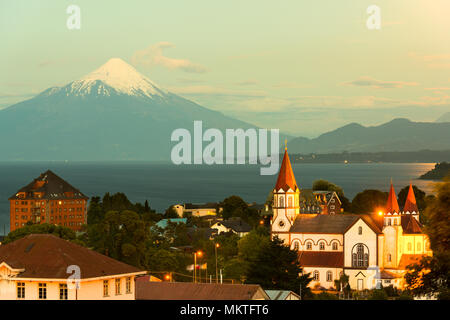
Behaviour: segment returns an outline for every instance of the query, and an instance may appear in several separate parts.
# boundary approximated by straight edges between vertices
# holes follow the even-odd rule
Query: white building
[[[313,280],[309,286],[313,287],[334,288],[334,282],[344,273],[349,276],[349,283],[352,289],[364,290],[375,288],[377,283],[387,286],[391,284],[402,289],[404,283],[403,276],[407,265],[417,260],[424,255],[430,255],[429,242],[426,235],[422,233],[422,227],[418,219],[418,211],[412,187],[410,188],[404,210],[400,212],[392,184],[385,212],[373,215],[323,214],[301,214],[299,204],[300,190],[297,185],[286,149],[278,178],[273,193],[273,216],[271,222],[271,229],[272,237],[277,236],[294,250],[298,251],[300,265],[304,268],[304,272],[312,274]]]
[[[46,234],[32,234],[8,244],[0,246],[0,300],[131,300],[135,300],[135,276],[147,273],[146,272],[55,236]],[[79,279],[78,283],[73,280]]]
[[[216,216],[218,212],[217,211],[217,207],[218,207],[217,203],[194,204],[190,203],[187,203],[183,204],[177,204],[173,206],[174,209],[177,213],[179,217],[184,217],[185,212],[186,213],[190,214],[195,217],[214,216]],[[219,209],[219,213],[221,211],[220,207]]]

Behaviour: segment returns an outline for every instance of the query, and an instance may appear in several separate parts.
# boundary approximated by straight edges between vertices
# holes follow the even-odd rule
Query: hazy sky
[[[151,1],[61,0],[44,1],[0,0],[0,108],[31,97],[48,87],[65,84],[94,70],[112,57],[121,57],[158,84],[204,106],[261,126],[276,127],[295,135],[313,136],[354,121],[367,125],[379,124],[395,117],[405,117],[418,121],[432,121],[450,110],[450,0],[379,0],[375,1],[355,0],[280,1],[250,0],[179,0]],[[74,3],[81,9],[81,30],[69,30],[65,24],[69,16],[65,11]],[[365,24],[370,15],[365,11],[373,3],[381,8],[381,30],[369,30]]]

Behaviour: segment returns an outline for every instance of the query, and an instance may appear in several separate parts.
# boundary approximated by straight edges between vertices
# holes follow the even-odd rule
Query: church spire
[[[288,154],[287,150],[287,146],[286,145],[283,159],[279,173],[275,188],[277,190],[282,189],[286,191],[290,188],[295,191],[299,188],[298,187],[293,172]]]
[[[410,212],[410,213],[414,212],[418,213],[419,210],[418,209],[416,202],[416,200],[411,182],[410,184],[408,194],[406,199],[404,207],[403,212]]]
[[[392,213],[396,212],[398,213],[400,211],[393,185],[392,180],[391,178],[391,182],[389,194],[386,206],[385,213]]]

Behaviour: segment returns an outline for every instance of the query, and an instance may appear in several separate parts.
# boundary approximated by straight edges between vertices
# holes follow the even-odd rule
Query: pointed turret
[[[416,200],[411,182],[410,185],[407,197],[405,203],[403,211],[403,212],[407,213],[405,212],[414,213],[412,212],[418,213],[419,211],[416,202]]]
[[[390,190],[385,210],[385,213],[397,213],[400,211],[393,185],[391,180]]]
[[[283,159],[276,184],[275,189],[278,190],[282,189],[286,192],[289,188],[294,191],[298,190],[298,187],[293,172],[288,154],[287,149],[287,147],[285,147],[285,151]]]

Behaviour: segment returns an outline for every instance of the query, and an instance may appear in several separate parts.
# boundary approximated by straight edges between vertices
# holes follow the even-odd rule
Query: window
[[[38,295],[39,299],[47,299],[47,290],[46,283],[39,283],[38,286]]]
[[[355,267],[368,267],[369,255],[368,247],[363,244],[359,243],[359,244],[355,245],[352,250],[352,266]]]
[[[392,261],[392,257],[391,254],[388,254],[387,257],[387,261],[390,262]]]
[[[131,277],[127,277],[126,280],[126,293],[131,293]]]
[[[117,279],[115,279],[115,293],[116,295],[120,295],[121,293],[121,279],[119,278]]]
[[[412,245],[409,241],[407,245],[408,251],[411,251],[412,249]]]
[[[312,243],[311,242],[307,242],[307,246],[306,244],[307,250],[312,250]]]
[[[315,281],[319,281],[319,271],[315,270],[313,274],[313,280]]]
[[[284,207],[284,197],[282,196],[280,196],[279,201],[279,207]]]
[[[332,275],[332,271],[327,271],[326,277],[327,281],[328,282],[332,282],[333,277]]]
[[[330,209],[335,209],[335,207],[336,206],[332,205],[331,204]]]
[[[18,282],[17,285],[17,299],[24,299],[25,297],[25,283],[23,282]]]
[[[293,205],[292,196],[288,197],[288,207],[293,207]]]
[[[67,284],[59,284],[59,299],[62,300],[68,300],[68,289]]]
[[[298,241],[294,241],[294,250],[297,251],[299,250],[299,242]]]
[[[391,282],[391,280],[387,279],[389,280],[384,280],[385,285],[386,284],[390,284]]]
[[[324,242],[320,242],[319,247],[320,250],[325,250],[325,246]]]
[[[390,226],[391,224],[391,220],[389,217],[387,220],[387,225]]]
[[[333,242],[332,246],[332,250],[338,250],[338,246],[337,242]]]
[[[105,297],[109,296],[109,282],[108,280],[104,280],[103,283],[103,296]]]
[[[358,234],[361,235],[362,235],[362,228],[360,225],[358,228]]]
[[[419,241],[417,244],[417,251],[421,251],[421,244]]]

